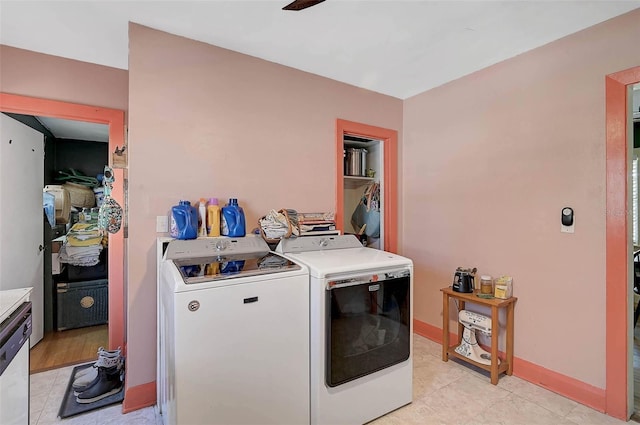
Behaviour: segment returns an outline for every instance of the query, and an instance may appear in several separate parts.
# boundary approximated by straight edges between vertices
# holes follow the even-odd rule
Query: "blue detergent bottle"
[[[198,223],[198,210],[188,201],[184,200],[180,200],[178,205],[172,207],[170,233],[172,237],[179,239],[197,239]]]
[[[234,237],[244,237],[246,233],[244,213],[242,207],[239,206],[236,198],[230,198],[229,203],[222,208],[221,221],[221,234],[225,236]]]

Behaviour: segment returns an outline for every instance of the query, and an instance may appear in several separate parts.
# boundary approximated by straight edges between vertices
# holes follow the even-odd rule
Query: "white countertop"
[[[33,289],[31,286],[26,288],[22,288],[7,290],[0,291],[0,323],[6,319],[14,310],[24,302],[29,300],[30,295]]]

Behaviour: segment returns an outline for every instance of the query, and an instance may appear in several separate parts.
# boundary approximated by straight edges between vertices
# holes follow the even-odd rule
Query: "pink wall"
[[[8,93],[87,105],[98,106],[127,111],[128,107],[128,72],[124,70],[97,65],[0,45],[0,91]]]
[[[402,124],[402,101],[259,59],[137,25],[131,23],[129,33],[130,60],[129,65],[129,180],[128,357],[128,388],[155,380],[156,242],[156,216],[165,215],[180,198],[195,202],[201,197],[217,197],[224,201],[236,196],[246,213],[248,230],[257,226],[257,219],[271,209],[292,208],[302,211],[326,211],[335,209],[335,127],[337,117],[400,131]]]
[[[442,310],[439,288],[450,284],[456,266],[478,267],[480,274],[508,274],[514,277],[514,294],[519,298],[515,311],[515,356],[602,389],[605,382],[605,75],[640,64],[640,24],[640,9],[565,38],[404,101],[403,235],[403,253],[413,259],[416,272],[416,319],[440,327]],[[563,206],[574,207],[576,219],[575,234],[560,233],[560,211]]]
[[[516,311],[515,356],[603,389],[605,341],[605,254],[604,75],[640,64],[638,10],[402,102],[398,100],[240,54],[135,25],[130,26],[130,72],[31,52],[0,45],[0,91],[130,111],[128,346],[128,387],[155,381],[155,216],[164,214],[181,197],[195,201],[201,196],[238,197],[246,212],[250,228],[268,209],[332,210],[335,196],[334,128],[337,117],[403,131],[399,152],[401,160],[401,252],[413,259],[416,267],[416,318],[440,328],[442,307],[439,288],[450,283],[455,266],[478,266],[480,273],[509,274],[515,278]],[[560,234],[560,209],[567,204],[576,210],[576,234]]]

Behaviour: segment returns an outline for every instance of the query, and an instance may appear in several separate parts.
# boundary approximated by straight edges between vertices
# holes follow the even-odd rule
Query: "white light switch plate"
[[[574,233],[575,231],[575,223],[574,225],[568,226],[561,225],[561,232],[564,233]]]
[[[156,232],[159,233],[164,233],[168,232],[168,217],[166,216],[157,216],[156,219]]]

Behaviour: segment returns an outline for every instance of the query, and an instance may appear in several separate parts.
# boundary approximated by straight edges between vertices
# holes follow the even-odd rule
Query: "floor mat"
[[[58,414],[61,419],[80,414],[118,403],[122,403],[124,396],[124,384],[119,392],[92,403],[81,404],[76,401],[76,397],[73,393],[72,385],[78,372],[92,366],[93,362],[81,365],[80,365],[73,368]]]

